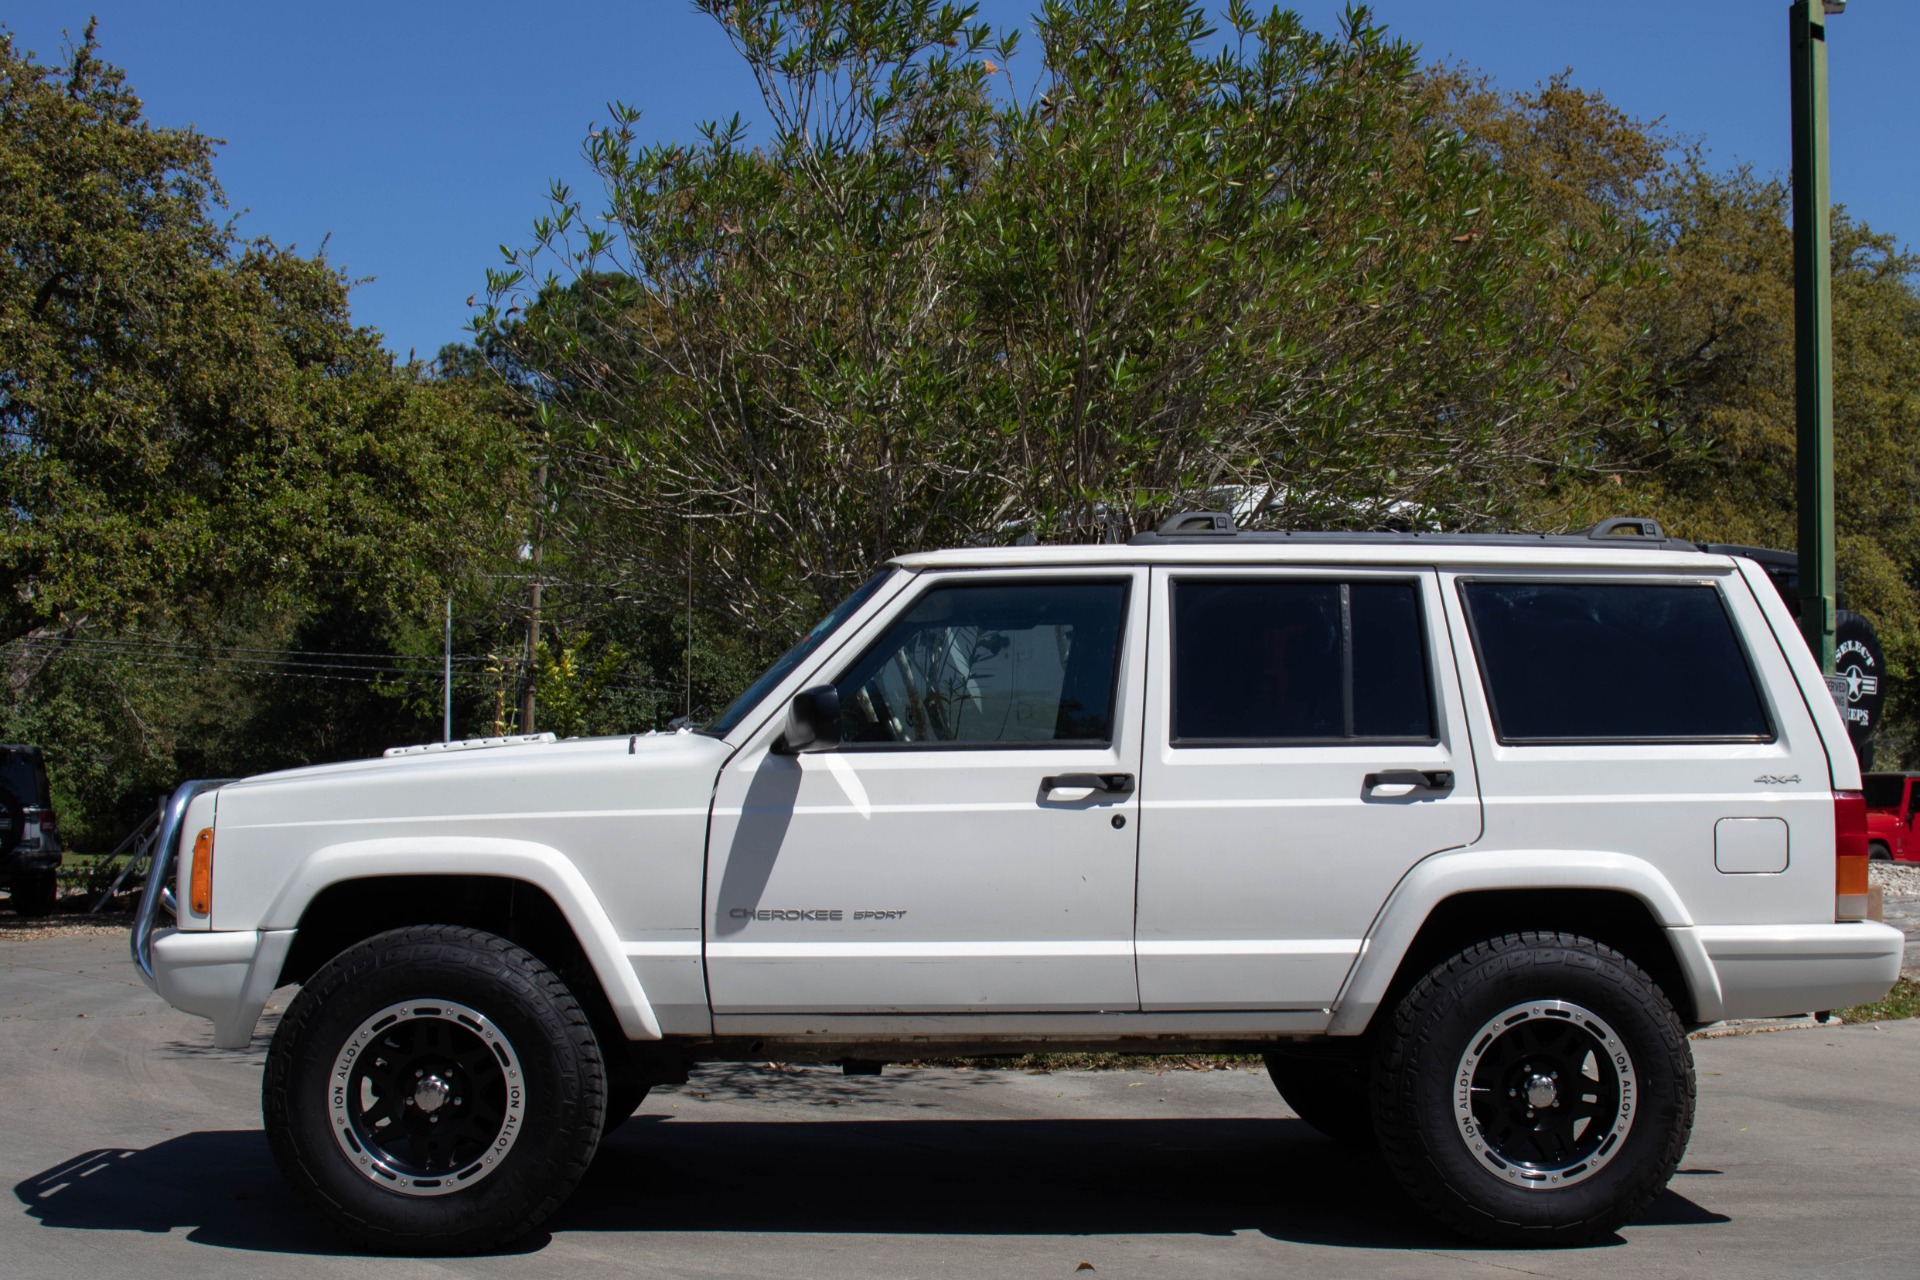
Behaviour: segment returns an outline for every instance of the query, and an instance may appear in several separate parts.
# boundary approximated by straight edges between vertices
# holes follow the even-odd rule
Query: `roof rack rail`
[[[1232,541],[1238,544],[1287,544],[1515,546],[1555,545],[1565,547],[1598,543],[1644,550],[1700,552],[1705,547],[1667,535],[1657,520],[1640,517],[1616,517],[1603,520],[1586,530],[1560,534],[1505,532],[1465,533],[1409,530],[1405,531],[1370,531],[1250,530],[1239,528],[1230,512],[1192,511],[1172,515],[1151,532],[1136,533],[1128,541],[1133,546],[1206,541]]]

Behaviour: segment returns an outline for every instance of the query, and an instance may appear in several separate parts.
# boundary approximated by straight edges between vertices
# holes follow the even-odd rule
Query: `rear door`
[[[1154,569],[1136,945],[1143,1009],[1310,1009],[1331,1006],[1381,905],[1408,868],[1433,852],[1473,842],[1481,828],[1479,796],[1436,576],[1431,570],[1193,568]]]

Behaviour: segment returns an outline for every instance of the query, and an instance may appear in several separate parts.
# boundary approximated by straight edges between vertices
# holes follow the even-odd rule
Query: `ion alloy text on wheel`
[[[1637,1076],[1620,1037],[1598,1015],[1575,1004],[1548,999],[1514,1006],[1488,1021],[1472,1039],[1456,1070],[1454,1112],[1461,1137],[1483,1166],[1515,1185],[1539,1188],[1566,1186],[1595,1175],[1616,1155],[1634,1117]]]
[[[512,1045],[491,1021],[475,1010],[452,1001],[424,1000],[392,1004],[366,1020],[336,1056],[330,1076],[328,1102],[334,1137],[355,1166],[378,1183],[408,1196],[443,1195],[488,1176],[512,1150],[525,1121],[525,1079]]]

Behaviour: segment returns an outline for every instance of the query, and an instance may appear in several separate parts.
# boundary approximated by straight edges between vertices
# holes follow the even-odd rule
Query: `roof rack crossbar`
[[[1645,538],[1655,540],[1664,540],[1666,536],[1662,527],[1655,519],[1637,517],[1615,517],[1602,520],[1584,532],[1587,537],[1596,540],[1623,537]]]
[[[1159,536],[1232,536],[1238,532],[1231,514],[1226,512],[1185,512],[1174,515],[1162,523],[1155,532]]]

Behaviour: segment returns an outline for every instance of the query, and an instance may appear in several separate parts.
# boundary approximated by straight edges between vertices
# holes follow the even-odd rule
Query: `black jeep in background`
[[[56,874],[63,857],[41,749],[33,745],[0,744],[0,886],[9,889],[14,912],[23,916],[45,916],[54,909],[57,890]]]

